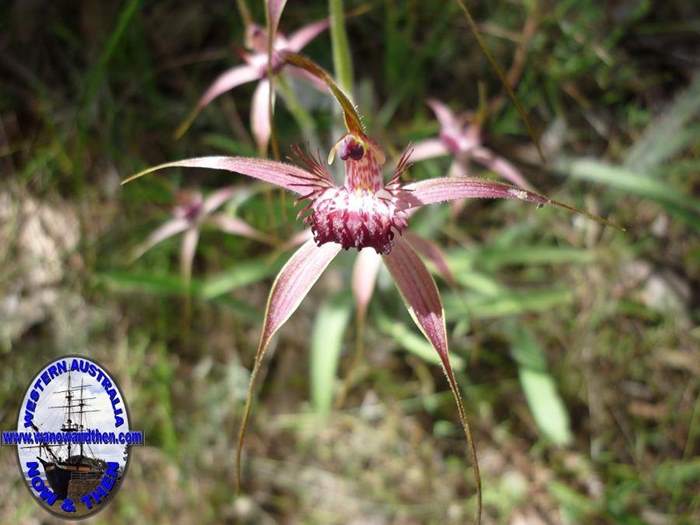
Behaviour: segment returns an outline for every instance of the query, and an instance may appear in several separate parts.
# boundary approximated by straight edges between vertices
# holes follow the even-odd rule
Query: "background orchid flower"
[[[474,161],[519,187],[532,191],[536,191],[515,166],[507,160],[483,145],[481,119],[468,114],[456,115],[446,104],[431,98],[427,103],[435,114],[440,126],[439,137],[426,139],[415,144],[411,160],[415,162],[441,156],[452,156],[453,160],[450,170],[450,176],[470,176],[470,163]]]
[[[268,9],[270,18],[271,34],[262,26],[249,21],[245,30],[245,44],[247,51],[240,52],[245,64],[232,67],[217,77],[200,98],[192,112],[178,128],[175,135],[179,137],[185,133],[198,114],[215,99],[224,93],[249,82],[259,81],[252,98],[250,118],[251,129],[260,153],[266,152],[272,131],[270,123],[270,81],[268,77],[268,58],[270,62],[270,69],[274,75],[283,69],[291,75],[310,81],[318,87],[323,87],[319,82],[304,71],[290,65],[285,66],[280,54],[284,52],[299,52],[329,26],[329,21],[325,19],[308,24],[288,36],[277,31],[280,18],[286,2],[268,0]],[[272,41],[272,49],[269,49],[268,41]]]
[[[194,257],[200,234],[200,228],[205,225],[213,227],[225,233],[241,236],[269,244],[273,243],[271,237],[257,230],[241,219],[222,212],[215,213],[220,207],[242,191],[239,187],[227,187],[216,191],[204,198],[201,192],[195,190],[181,191],[177,194],[177,204],[173,210],[172,217],[151,233],[145,241],[134,250],[132,260],[137,259],[158,244],[178,234],[184,233],[180,250],[180,269],[183,279],[189,281],[191,274]]]
[[[128,178],[125,183],[150,173],[171,167],[194,167],[231,171],[274,184],[298,195],[298,202],[306,202],[299,214],[314,234],[291,257],[277,275],[270,292],[240,429],[237,453],[237,482],[240,486],[241,454],[253,399],[255,381],[271,339],[296,310],[323,272],[341,250],[357,249],[365,263],[376,266],[376,260],[367,259],[364,253],[374,250],[387,267],[415,323],[437,352],[456,404],[460,421],[470,448],[477,486],[478,516],[481,508],[481,488],[476,452],[459,388],[450,363],[446,326],[439,290],[413,245],[405,236],[410,212],[423,206],[469,198],[512,199],[541,205],[553,205],[574,211],[578,210],[531,191],[494,181],[468,177],[444,177],[405,184],[400,180],[410,166],[411,148],[405,151],[387,181],[383,177],[384,154],[379,144],[367,136],[353,104],[325,71],[305,57],[290,53],[285,58],[289,63],[303,68],[325,82],[342,107],[347,133],[330,149],[329,164],[337,154],[344,163],[345,177],[342,185],[336,184],[325,165],[299,148],[294,148],[295,165],[270,160],[222,156],[191,158],[155,166]],[[581,211],[595,220],[606,221]]]

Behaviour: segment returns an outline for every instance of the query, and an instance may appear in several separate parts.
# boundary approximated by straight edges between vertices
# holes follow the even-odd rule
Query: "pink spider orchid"
[[[412,211],[427,205],[469,198],[512,199],[543,205],[555,205],[574,212],[578,210],[533,192],[503,183],[472,177],[444,177],[405,184],[400,180],[410,166],[411,147],[403,153],[388,180],[384,179],[382,167],[385,163],[385,156],[380,146],[366,134],[354,106],[323,69],[302,56],[290,54],[284,58],[290,63],[302,67],[325,82],[342,107],[348,133],[339,140],[330,152],[329,163],[338,155],[344,163],[345,179],[342,185],[336,185],[326,166],[299,148],[294,149],[297,165],[256,158],[213,156],[187,159],[163,164],[145,170],[127,179],[125,183],[158,170],[176,167],[206,168],[233,172],[271,183],[298,195],[298,200],[307,202],[300,213],[313,234],[290,258],[278,274],[271,288],[240,430],[237,452],[237,483],[240,487],[241,454],[252,403],[255,380],[271,339],[297,309],[314,284],[341,250],[357,249],[361,257],[372,250],[379,255],[391,274],[411,316],[423,334],[437,352],[457,407],[459,418],[469,446],[477,486],[478,522],[481,514],[481,485],[476,452],[459,388],[450,363],[445,318],[438,288],[407,234],[408,219]],[[365,263],[375,264],[378,258],[365,258]],[[369,287],[363,286],[358,295],[365,294]],[[608,223],[603,220],[582,211],[586,216]],[[355,270],[362,272],[361,264]]]
[[[271,22],[270,34],[264,27],[249,21],[246,28],[245,46],[251,52],[240,52],[245,64],[230,68],[217,77],[201,97],[192,112],[176,131],[176,137],[182,136],[201,110],[222,94],[248,82],[259,81],[252,98],[250,118],[252,132],[261,155],[265,154],[271,135],[270,113],[271,109],[269,71],[276,75],[284,68],[285,72],[310,81],[318,87],[324,87],[300,68],[285,64],[281,57],[283,53],[290,52],[298,53],[329,26],[329,21],[325,19],[304,26],[288,37],[277,31],[280,18],[286,2],[277,0],[268,0],[269,17]],[[272,42],[272,49],[269,48],[268,42]]]
[[[482,132],[480,119],[468,114],[456,115],[443,103],[435,99],[431,99],[427,102],[436,116],[440,125],[439,136],[421,141],[415,144],[411,160],[415,162],[437,157],[451,155],[453,160],[450,170],[450,176],[470,176],[470,162],[473,161],[494,172],[517,186],[531,191],[535,191],[515,166],[482,144]]]
[[[173,210],[172,217],[151,233],[145,241],[134,250],[132,260],[137,259],[158,244],[180,233],[184,233],[180,251],[180,268],[182,277],[188,283],[190,279],[193,261],[202,226],[211,226],[227,234],[237,235],[269,244],[273,242],[270,237],[255,229],[244,221],[223,212],[214,213],[224,204],[243,191],[239,188],[233,187],[227,187],[214,192],[205,199],[199,191],[180,191],[177,196],[177,204]]]

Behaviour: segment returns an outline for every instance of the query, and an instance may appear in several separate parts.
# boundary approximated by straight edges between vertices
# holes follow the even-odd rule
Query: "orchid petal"
[[[498,198],[522,200],[542,205],[551,204],[568,207],[541,195],[503,183],[474,177],[442,177],[408,184],[403,188],[407,194],[401,196],[412,206],[419,206],[468,198],[482,198],[493,199]]]
[[[216,210],[221,206],[232,198],[241,189],[232,187],[225,187],[210,194],[203,202],[202,207],[201,215],[204,216],[208,215]]]
[[[496,155],[495,153],[488,149],[483,147],[478,147],[473,149],[470,153],[473,159],[487,168],[518,186],[531,191],[535,191],[534,189],[522,175],[520,171],[512,164],[505,159]]]
[[[412,162],[416,162],[436,157],[448,155],[450,153],[443,143],[440,139],[435,138],[433,139],[427,139],[416,143],[412,145],[413,149],[409,160]]]
[[[264,155],[267,149],[271,134],[270,109],[269,99],[270,95],[270,84],[269,80],[265,79],[260,81],[254,93],[251,108],[251,128],[257,144],[259,152]]]
[[[238,86],[261,78],[259,70],[249,65],[241,65],[229,69],[223,73],[216,79],[204,93],[191,113],[178,128],[175,133],[176,138],[181,137],[187,130],[198,113],[220,95]]]
[[[186,231],[182,241],[180,259],[181,274],[184,280],[188,282],[191,277],[193,261],[199,238],[199,229],[192,227]]]
[[[450,108],[445,104],[436,99],[429,99],[427,103],[434,113],[442,129],[459,130],[461,127],[457,118]]]
[[[236,235],[263,242],[269,244],[273,243],[272,239],[265,234],[257,230],[241,219],[227,215],[223,213],[219,213],[210,217],[207,222],[225,233]]]
[[[272,286],[268,300],[263,327],[253,369],[251,375],[249,387],[238,439],[236,470],[237,487],[240,487],[241,473],[241,455],[251,408],[256,377],[270,341],[279,328],[285,323],[298,307],[323,272],[340,250],[341,246],[335,243],[328,243],[318,247],[311,238],[296,251],[281,270]]]
[[[599,223],[624,231],[624,229],[609,221],[596,215],[527,190],[519,188],[503,183],[478,178],[466,177],[442,177],[409,184],[403,187],[403,191],[399,194],[399,198],[405,207],[410,208],[436,203],[451,201],[468,198],[479,198],[494,199],[498,198],[520,200],[541,205],[553,205],[584,216]]]
[[[465,177],[445,177],[418,182],[406,185],[398,197],[406,208],[411,208],[436,203],[451,201],[468,198],[482,198],[493,199],[498,198],[520,200],[535,203],[539,205],[551,205],[565,209],[573,213],[577,213],[601,224],[610,226],[621,231],[625,230],[607,219],[533,192],[502,183],[477,178]]]
[[[300,52],[306,45],[329,27],[329,19],[325,19],[304,26],[290,35],[288,39],[288,48],[294,52]]]
[[[443,308],[437,286],[423,263],[407,241],[399,239],[389,254],[382,256],[415,323],[438,353],[450,388],[456,403],[461,424],[470,449],[471,459],[477,486],[478,516],[481,516],[481,481],[475,446],[459,388],[450,363],[447,336]]]
[[[308,193],[309,181],[317,180],[317,176],[299,167],[285,163],[263,159],[241,157],[211,156],[186,159],[162,164],[149,168],[129,177],[122,182],[123,185],[148,174],[167,168],[181,167],[215,169],[238,173],[276,185],[298,194]]]
[[[268,14],[269,15],[270,31],[273,41],[277,31],[282,13],[286,5],[287,0],[267,0]]]
[[[167,239],[184,231],[190,226],[190,222],[185,219],[174,218],[167,221],[151,233],[147,239],[134,250],[131,259],[132,261],[137,259],[156,245]]]
[[[360,250],[357,257],[353,268],[352,279],[352,289],[354,297],[356,303],[357,315],[359,319],[364,319],[366,314],[367,308],[374,292],[377,277],[381,264],[381,256],[372,248],[365,248]]]
[[[442,250],[437,244],[410,231],[405,231],[402,237],[423,257],[431,262],[435,267],[442,278],[451,285],[456,286],[456,281],[454,276],[447,263],[447,260]]]

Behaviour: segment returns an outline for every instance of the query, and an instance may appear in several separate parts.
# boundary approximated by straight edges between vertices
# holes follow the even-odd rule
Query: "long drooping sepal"
[[[398,196],[404,206],[408,209],[430,204],[459,200],[467,198],[500,199],[520,200],[541,205],[553,205],[575,213],[581,214],[592,220],[615,228],[624,231],[624,229],[601,217],[527,190],[506,184],[485,179],[466,177],[442,177],[409,184],[404,186]]]
[[[317,180],[318,176],[294,165],[270,160],[241,157],[211,156],[186,159],[162,164],[142,171],[124,180],[122,184],[128,183],[143,176],[163,169],[177,167],[202,168],[229,171],[249,176],[281,187],[298,194],[307,194],[310,186]]]
[[[318,247],[311,238],[303,244],[292,256],[281,270],[273,283],[268,300],[263,327],[255,359],[239,434],[236,455],[236,484],[238,489],[241,483],[241,454],[251,409],[256,377],[271,339],[280,327],[285,323],[298,307],[323,272],[340,250],[341,246],[335,243],[328,243]]]
[[[477,489],[477,516],[476,523],[480,523],[482,502],[481,491],[481,481],[476,450],[460,391],[450,363],[446,328],[443,309],[438,289],[428,270],[416,253],[405,240],[399,239],[389,254],[383,256],[385,262],[413,319],[424,335],[438,353],[445,374],[456,403],[461,424],[470,449],[471,458]]]
[[[175,133],[175,138],[179,138],[185,133],[201,110],[222,94],[238,86],[262,78],[258,69],[249,65],[243,65],[234,67],[224,72],[215,80],[201,97],[192,111],[184,121],[180,124]]]
[[[456,281],[447,263],[446,257],[441,249],[437,244],[430,240],[420,236],[410,231],[403,232],[403,237],[421,256],[430,261],[443,279],[452,286],[456,286]]]

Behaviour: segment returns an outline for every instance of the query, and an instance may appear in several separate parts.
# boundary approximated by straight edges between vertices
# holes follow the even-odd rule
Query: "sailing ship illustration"
[[[44,443],[29,446],[23,448],[38,448],[39,452],[37,459],[41,462],[49,485],[58,498],[62,500],[70,497],[75,499],[95,489],[100,483],[108,464],[94,455],[89,444],[78,443],[74,444],[69,441],[63,445],[52,445]],[[95,397],[85,397],[85,391],[87,387],[82,380],[80,386],[72,386],[70,371],[68,372],[67,389],[55,392],[55,394],[64,394],[65,404],[48,407],[52,409],[64,409],[64,419],[59,431],[69,433],[80,432],[86,429],[86,414],[92,412],[99,412],[99,410],[89,409],[88,401],[96,399]],[[34,432],[40,432],[39,428],[33,424]]]

